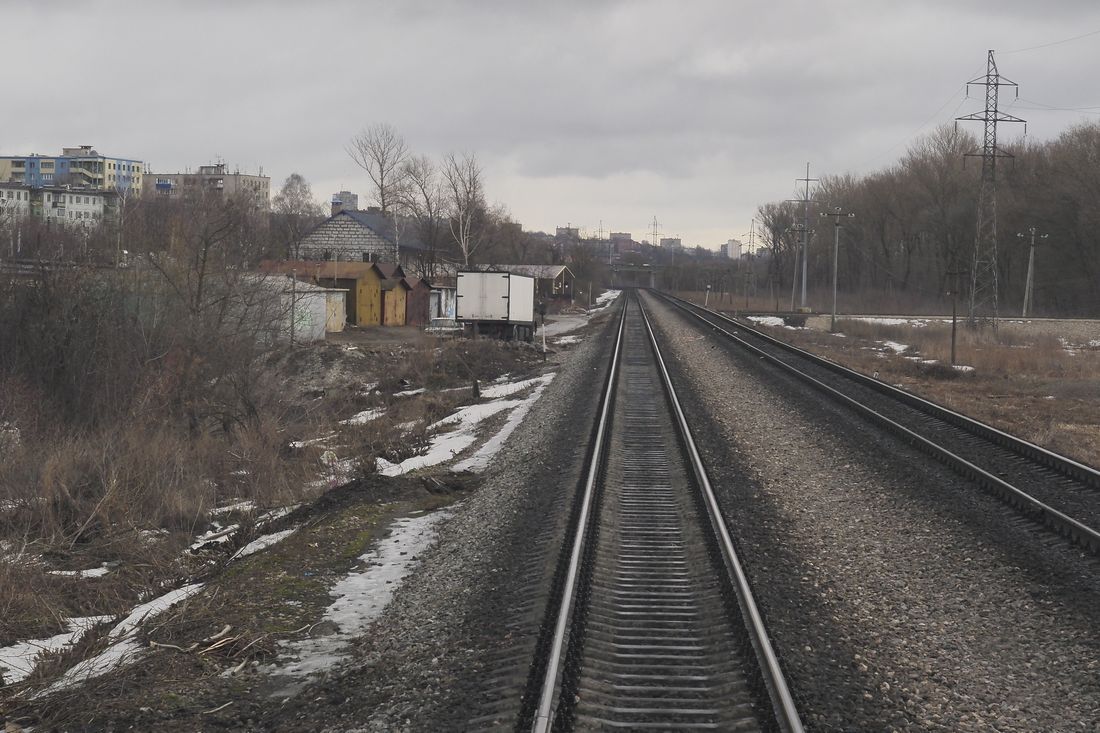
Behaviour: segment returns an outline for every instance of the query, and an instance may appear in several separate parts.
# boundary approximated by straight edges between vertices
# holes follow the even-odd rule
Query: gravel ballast
[[[1095,621],[1100,602],[1100,575],[1096,561],[1029,522],[947,470],[789,378],[768,373],[758,360],[722,345],[682,315],[648,296],[646,302],[709,470],[743,554],[760,603],[808,727],[815,730],[1076,731],[1100,729],[1100,632]]]
[[[552,558],[559,547],[570,500],[577,485],[618,318],[617,306],[592,328],[586,339],[560,360],[556,377],[494,460],[475,493],[454,508],[455,515],[440,527],[437,541],[360,644],[353,662],[279,707],[277,701],[262,728],[286,730],[466,730],[471,720],[484,716],[487,697],[488,677],[499,674],[500,659],[533,644],[535,627],[516,623],[518,618],[541,618],[543,600],[526,592],[529,587],[548,587],[553,568]],[[522,678],[508,696],[522,692]]]

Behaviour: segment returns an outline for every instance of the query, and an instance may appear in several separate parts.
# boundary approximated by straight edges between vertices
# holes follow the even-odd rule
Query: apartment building
[[[270,210],[270,178],[263,175],[262,167],[257,175],[243,174],[238,171],[230,172],[224,162],[200,166],[196,172],[172,173],[150,173],[145,176],[144,194],[148,196],[158,196],[168,198],[184,197],[210,192],[229,197],[244,196],[253,197],[258,208],[265,211]]]
[[[65,186],[88,189],[116,191],[123,195],[142,190],[145,166],[142,161],[101,155],[92,146],[64,147],[60,156],[46,156],[35,154],[20,156],[0,156],[0,182],[24,184],[34,188]]]
[[[119,197],[117,192],[49,186],[37,187],[22,183],[6,183],[0,183],[0,224],[10,224],[31,216],[49,222],[66,225],[96,226],[105,218],[113,217],[117,212]]]

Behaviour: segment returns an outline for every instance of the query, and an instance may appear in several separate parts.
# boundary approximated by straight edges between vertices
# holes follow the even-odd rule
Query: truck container
[[[534,278],[505,272],[471,272],[458,272],[457,279],[456,319],[476,335],[490,335],[501,338],[532,340],[535,328],[534,305]]]

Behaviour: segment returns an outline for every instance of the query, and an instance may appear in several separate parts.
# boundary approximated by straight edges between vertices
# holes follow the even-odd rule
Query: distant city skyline
[[[35,72],[5,75],[5,103],[0,110],[0,155],[52,154],[65,145],[92,144],[105,155],[143,160],[153,171],[180,171],[221,159],[233,168],[270,175],[273,194],[294,171],[307,178],[318,202],[328,206],[333,191],[351,190],[369,205],[367,178],[343,148],[364,125],[387,121],[405,136],[411,151],[436,158],[449,151],[475,151],[484,167],[486,194],[528,229],[550,232],[567,223],[587,231],[630,231],[639,240],[652,238],[652,219],[659,221],[659,235],[715,250],[732,237],[744,241],[757,205],[793,197],[808,160],[813,176],[866,173],[893,165],[917,136],[981,107],[981,99],[965,97],[965,82],[983,72],[987,49],[995,49],[1001,73],[1020,84],[1020,99],[1005,99],[1005,110],[1028,120],[1029,139],[1048,140],[1077,122],[1100,120],[1092,76],[1100,56],[1100,5],[1079,0],[1040,5],[1011,0],[996,5],[935,1],[904,5],[852,0],[837,3],[641,2],[566,2],[533,5],[496,2],[289,2],[49,3],[15,0],[4,5],[9,57],[35,59]],[[80,44],[59,44],[40,54],[40,32],[62,27],[121,41],[97,49],[96,75],[60,90],[41,79],[61,79],[85,62]],[[137,47],[156,49],[152,57],[134,64]],[[1006,130],[1006,142],[1018,141],[1018,130]]]

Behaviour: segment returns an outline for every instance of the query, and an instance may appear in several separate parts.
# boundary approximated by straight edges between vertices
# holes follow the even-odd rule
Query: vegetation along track
[[[545,626],[553,638],[536,661],[526,697],[528,714],[521,717],[520,728],[534,731],[624,729],[803,730],[700,459],[641,304],[629,295],[619,326],[611,373],[602,402],[571,544],[560,602],[551,606]]]
[[[781,341],[726,316],[669,295],[652,292],[728,342],[750,351],[848,406],[988,490],[1024,514],[1061,533],[1095,554],[1100,554],[1100,472],[871,377],[862,374]]]

